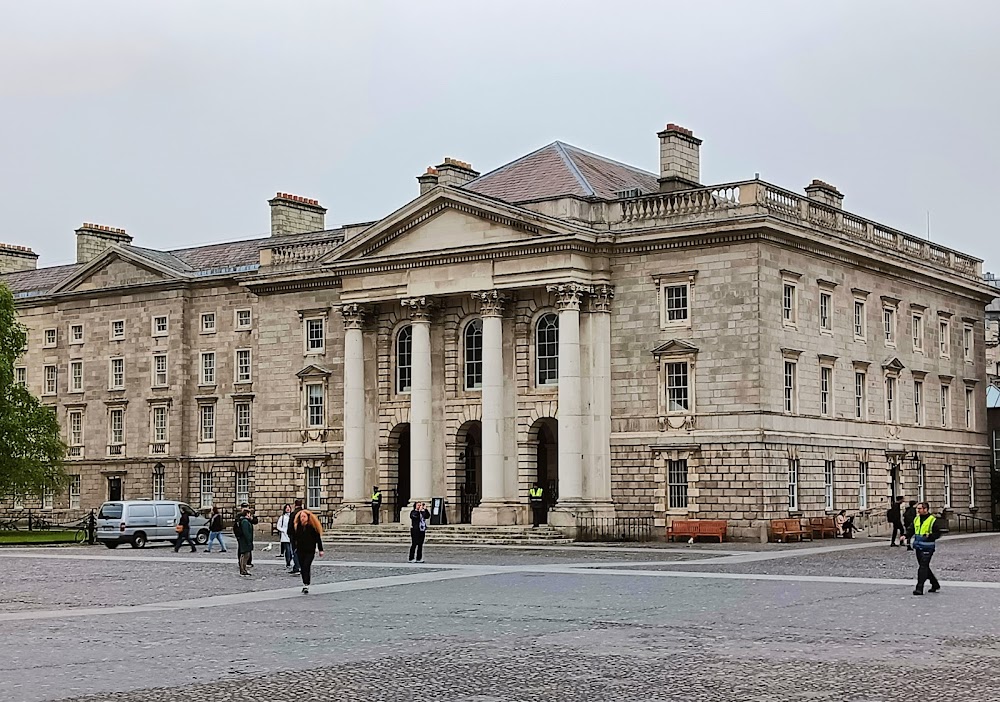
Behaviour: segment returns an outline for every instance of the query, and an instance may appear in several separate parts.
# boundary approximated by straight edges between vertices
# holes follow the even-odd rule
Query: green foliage
[[[62,468],[66,447],[61,438],[60,429],[54,409],[43,405],[23,387],[14,383],[14,366],[26,347],[26,335],[24,327],[17,320],[13,296],[5,284],[0,281],[0,496],[29,495],[41,496],[46,489],[58,490],[67,483],[68,477]]]

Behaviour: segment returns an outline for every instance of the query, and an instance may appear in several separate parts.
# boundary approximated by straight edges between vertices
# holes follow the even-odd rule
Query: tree
[[[0,496],[42,496],[46,490],[57,490],[67,483],[68,477],[62,468],[66,447],[61,438],[60,429],[54,409],[45,406],[24,387],[15,382],[14,365],[26,348],[26,330],[17,320],[13,295],[5,284],[0,281]]]

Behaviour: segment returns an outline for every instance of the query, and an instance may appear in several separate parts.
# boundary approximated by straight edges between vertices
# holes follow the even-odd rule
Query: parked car
[[[97,530],[96,539],[111,549],[128,542],[133,548],[142,548],[151,542],[165,542],[173,540],[177,537],[176,527],[182,514],[189,514],[192,537],[200,544],[206,543],[209,537],[208,520],[200,515],[186,503],[174,501],[129,500],[108,502],[102,505],[97,516]]]

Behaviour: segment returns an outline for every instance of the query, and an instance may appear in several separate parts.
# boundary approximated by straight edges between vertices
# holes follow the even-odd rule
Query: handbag
[[[175,532],[179,534],[183,532],[184,528],[182,525],[178,524],[175,527]]]

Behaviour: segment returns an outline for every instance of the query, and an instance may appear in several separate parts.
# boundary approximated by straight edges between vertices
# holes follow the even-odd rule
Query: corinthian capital
[[[610,306],[615,293],[614,286],[604,284],[594,286],[590,300],[590,311],[597,313],[610,313]]]
[[[472,298],[476,300],[480,303],[480,311],[482,316],[493,317],[497,317],[502,316],[506,303],[510,300],[509,296],[495,289],[494,290],[472,293]]]
[[[365,316],[367,311],[365,307],[357,303],[350,303],[341,306],[340,310],[346,329],[362,329]]]
[[[421,296],[422,297],[407,298],[401,299],[401,306],[408,311],[411,321],[424,322],[429,321],[435,304],[432,298]]]
[[[556,306],[560,311],[565,310],[579,310],[584,295],[592,292],[593,287],[574,283],[547,285],[547,291],[556,295]]]

